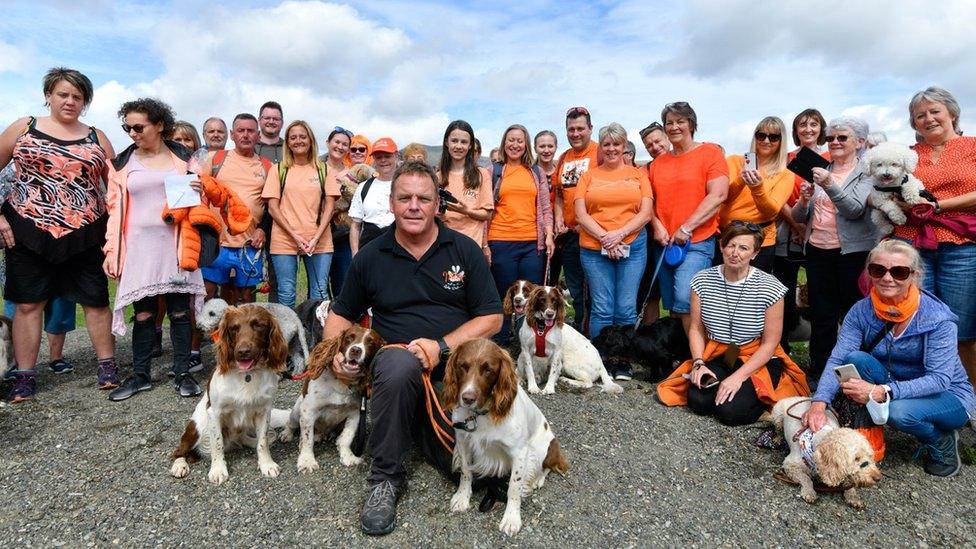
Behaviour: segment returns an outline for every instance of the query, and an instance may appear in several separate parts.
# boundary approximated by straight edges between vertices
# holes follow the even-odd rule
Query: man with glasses
[[[584,107],[573,107],[566,112],[566,132],[571,148],[560,155],[553,176],[553,180],[556,187],[555,221],[556,245],[562,248],[563,268],[567,285],[573,300],[573,305],[575,313],[574,328],[586,335],[585,323],[587,318],[587,299],[582,265],[580,261],[579,232],[573,207],[576,187],[582,174],[598,164],[598,144],[591,139],[592,127],[590,112]]]
[[[259,139],[255,146],[255,154],[267,159],[272,163],[276,164],[281,163],[284,140],[280,135],[283,125],[283,112],[280,104],[274,101],[268,101],[262,105],[259,111],[260,135]]]

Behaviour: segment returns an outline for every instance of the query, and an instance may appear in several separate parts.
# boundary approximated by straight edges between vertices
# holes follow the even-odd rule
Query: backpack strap
[[[886,321],[883,328],[868,342],[862,345],[860,349],[862,352],[871,353],[874,349],[894,327],[895,323],[891,321]]]
[[[278,167],[279,187],[280,185],[279,194],[279,200],[283,198],[283,194],[287,177],[288,168],[283,166],[283,164],[279,163]]]
[[[492,163],[492,186],[494,203],[496,207],[500,199],[500,185],[503,174],[504,165],[500,163]]]
[[[316,161],[316,165],[320,188],[320,203],[317,211],[316,226],[317,227],[321,221],[322,207],[326,198],[326,188],[325,190],[327,172],[327,168],[323,162]]]
[[[211,166],[211,176],[216,177],[227,157],[228,152],[225,148],[221,150],[217,151],[212,159]]]
[[[362,202],[365,202],[365,199],[372,184],[376,177],[371,177],[362,183],[360,190],[360,197]]]
[[[265,178],[266,179],[272,168],[272,164],[270,160],[264,157],[260,156],[259,155],[259,159],[262,165]]]

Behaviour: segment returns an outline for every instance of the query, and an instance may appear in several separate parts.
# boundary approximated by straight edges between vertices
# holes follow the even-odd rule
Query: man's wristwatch
[[[451,350],[443,338],[438,338],[436,341],[439,347],[439,359],[441,363],[446,363],[450,354]]]

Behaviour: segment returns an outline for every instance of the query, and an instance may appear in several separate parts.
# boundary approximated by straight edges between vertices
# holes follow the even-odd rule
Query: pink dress
[[[165,177],[179,174],[175,169],[155,170],[146,167],[133,155],[129,161],[126,189],[128,211],[124,233],[127,251],[115,299],[112,332],[117,335],[125,335],[126,329],[124,314],[126,306],[146,297],[175,293],[191,294],[194,309],[199,312],[202,308],[205,291],[201,270],[186,271],[179,268],[177,254],[177,228],[163,222],[161,215],[166,201],[164,182]]]

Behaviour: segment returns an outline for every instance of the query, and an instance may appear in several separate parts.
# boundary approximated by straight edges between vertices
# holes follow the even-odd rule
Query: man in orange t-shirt
[[[598,144],[591,140],[592,125],[589,111],[583,107],[575,107],[568,110],[566,116],[566,132],[571,148],[560,155],[553,176],[553,182],[556,188],[556,203],[554,208],[555,230],[557,237],[557,247],[561,247],[564,271],[567,285],[573,300],[575,314],[574,327],[586,336],[584,321],[587,317],[587,298],[585,289],[583,268],[580,262],[579,231],[573,208],[576,187],[582,174],[598,164]]]

